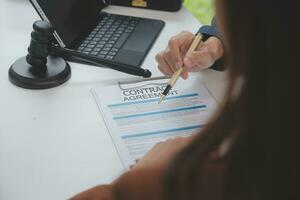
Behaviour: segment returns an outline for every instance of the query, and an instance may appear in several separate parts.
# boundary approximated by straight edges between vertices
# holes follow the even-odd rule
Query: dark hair
[[[220,199],[233,200],[300,199],[300,121],[299,112],[300,80],[297,73],[300,68],[300,8],[297,1],[291,0],[284,1],[280,0],[217,0],[217,7],[220,7],[223,15],[217,17],[222,17],[222,31],[226,53],[225,57],[229,73],[227,96],[219,111],[210,121],[193,142],[178,155],[169,167],[164,180],[166,199],[174,200],[179,199],[203,199],[199,187],[203,185],[204,166],[212,152],[219,148],[226,139],[231,138],[232,143],[222,162],[227,164],[223,182],[224,192]]]

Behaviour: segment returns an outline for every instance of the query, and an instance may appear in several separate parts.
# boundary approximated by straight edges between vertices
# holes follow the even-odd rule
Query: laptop
[[[101,11],[107,4],[105,0],[29,0],[42,19],[51,23],[55,30],[54,35],[56,41],[61,47],[68,48],[87,55],[96,57],[100,60],[105,59],[116,62],[123,63],[135,66],[140,66],[164,26],[164,21],[158,20],[120,15],[112,14]],[[71,57],[67,60],[79,62],[88,62]]]

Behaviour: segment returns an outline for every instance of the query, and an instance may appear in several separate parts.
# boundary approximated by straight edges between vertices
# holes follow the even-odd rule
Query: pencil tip
[[[159,103],[160,105],[162,103],[165,98],[165,96],[163,94],[160,98]]]

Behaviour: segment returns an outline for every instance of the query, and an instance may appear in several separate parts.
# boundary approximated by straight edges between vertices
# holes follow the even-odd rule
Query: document
[[[170,92],[165,101],[159,104],[159,99],[166,86],[168,79],[162,78],[120,83],[113,86],[91,89],[97,103],[106,125],[119,154],[121,160],[127,169],[137,160],[141,158],[156,144],[171,138],[180,137],[186,137],[200,132],[217,108],[217,103],[206,87],[201,81],[200,76],[192,76],[187,80],[179,80],[175,86]]]

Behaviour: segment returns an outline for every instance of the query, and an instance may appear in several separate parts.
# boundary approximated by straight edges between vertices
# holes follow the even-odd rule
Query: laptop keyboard
[[[113,60],[117,54],[124,43],[134,30],[137,25],[139,24],[140,18],[128,16],[124,16],[111,14],[107,14],[99,23],[95,28],[78,48],[77,51],[86,54],[97,57],[106,59]]]

